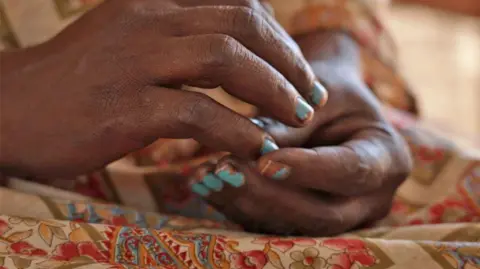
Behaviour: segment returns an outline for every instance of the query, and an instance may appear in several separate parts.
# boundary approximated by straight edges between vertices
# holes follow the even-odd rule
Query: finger
[[[143,137],[149,140],[154,140],[159,137],[166,138],[192,138],[201,144],[219,151],[231,152],[244,158],[255,159],[262,154],[278,149],[278,147],[268,134],[259,128],[249,120],[218,103],[209,97],[203,94],[156,87],[147,87],[141,91],[142,101],[136,102],[137,105],[128,120],[134,127],[136,137]],[[161,130],[158,126],[164,126]]]
[[[176,27],[171,27],[175,31],[173,34],[180,36],[210,34],[224,34],[232,37],[237,40],[244,46],[263,59],[282,74],[285,78],[293,84],[301,95],[314,106],[318,106],[323,105],[327,97],[325,88],[316,80],[315,76],[308,63],[294,46],[288,44],[293,41],[286,38],[272,27],[272,24],[268,22],[269,14],[262,16],[262,12],[249,7],[221,6],[206,6],[200,7],[185,8],[181,12],[173,14],[171,19]],[[197,21],[193,28],[191,18],[201,18],[202,17],[209,19]]]
[[[373,200],[378,201],[377,197],[364,199],[331,199],[317,195],[294,188],[285,188],[262,177],[256,172],[254,166],[239,161],[230,157],[221,160],[217,166],[210,165],[202,168],[193,181],[192,190],[203,197],[231,220],[243,226],[251,232],[263,232],[279,234],[293,234],[315,236],[322,236],[340,233],[353,228],[371,217]]]
[[[194,0],[177,0],[177,3],[184,7],[201,6],[240,6],[252,9],[260,13],[262,16],[277,33],[282,36],[286,44],[288,44],[292,50],[296,51],[297,53],[301,54],[300,48],[297,44],[278,22],[273,18],[274,11],[272,7],[268,1],[248,0],[206,0],[202,1]]]
[[[157,55],[152,51],[151,57],[145,58],[140,65],[146,67],[145,72],[150,72],[153,78],[162,78],[155,82],[162,85],[180,83],[194,86],[209,87],[222,86],[226,91],[242,100],[268,112],[277,119],[291,126],[302,126],[309,122],[313,115],[313,110],[298,93],[292,85],[279,73],[259,57],[252,53],[234,39],[225,35],[204,35],[180,38],[176,38],[167,45],[172,47],[168,55]],[[170,68],[156,68],[159,62],[170,62]]]
[[[394,139],[381,131],[369,129],[358,133],[349,141],[339,146],[319,147],[312,149],[290,148],[282,149],[277,152],[273,152],[261,158],[258,163],[260,171],[268,178],[281,169],[289,169],[289,179],[283,177],[279,179],[286,179],[284,183],[344,195],[358,195],[371,192],[386,184],[397,186],[407,177],[410,163],[402,157],[407,155],[399,154],[403,149],[398,147]]]
[[[290,127],[278,121],[271,118],[261,117],[257,117],[255,118],[251,118],[251,121],[261,128],[273,137],[274,139],[281,148],[290,147],[297,147],[304,146],[306,141],[308,141],[311,135],[317,127],[315,123],[306,126],[301,128],[296,128]]]
[[[201,148],[201,145],[196,141],[192,139],[175,139],[173,140],[167,139],[164,141],[159,141],[150,147],[150,156],[153,161],[158,163],[178,161],[193,157]]]

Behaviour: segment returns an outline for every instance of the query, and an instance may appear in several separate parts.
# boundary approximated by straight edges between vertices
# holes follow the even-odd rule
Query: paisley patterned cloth
[[[198,159],[172,165],[158,162],[153,156],[159,148],[153,147],[118,161],[95,173],[68,179],[34,179],[0,178],[0,233],[0,268],[192,268],[253,269],[269,268],[314,269],[454,268],[461,269],[480,268],[480,151],[471,147],[465,148],[451,135],[435,131],[397,109],[416,112],[414,101],[395,67],[395,45],[382,26],[378,11],[387,6],[386,1],[334,0],[270,0],[270,6],[278,21],[293,35],[321,29],[334,29],[349,32],[361,44],[363,64],[362,69],[366,83],[385,104],[385,114],[408,141],[415,163],[413,173],[399,189],[389,216],[373,225],[370,229],[358,231],[333,238],[305,238],[271,237],[245,233],[190,192],[182,181],[192,168],[206,159]],[[0,0],[0,48],[26,47],[41,42],[55,34],[87,10],[100,2],[99,0]],[[245,114],[254,113],[248,107],[219,90],[213,93],[214,98]]]

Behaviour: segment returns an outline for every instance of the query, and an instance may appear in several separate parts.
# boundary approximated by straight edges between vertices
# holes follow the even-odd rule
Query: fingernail
[[[326,102],[328,98],[328,93],[326,89],[320,82],[316,81],[315,80],[313,87],[312,94],[311,98],[313,103],[317,106],[323,106]]]
[[[250,118],[251,121],[255,124],[261,128],[264,128],[265,126],[265,124],[261,121],[257,119],[253,118]]]
[[[313,115],[314,111],[312,107],[301,97],[297,97],[296,110],[296,114],[298,118],[302,121],[306,121],[310,119]]]
[[[290,175],[291,169],[292,168],[288,166],[281,163],[276,162],[269,160],[268,160],[265,165],[261,168],[260,172],[263,176],[277,180],[282,180],[286,179]]]
[[[196,183],[192,185],[191,186],[191,190],[195,193],[201,196],[205,197],[209,195],[210,193],[210,192],[207,187],[203,186],[202,184]]]
[[[261,155],[264,155],[270,152],[278,150],[279,148],[276,144],[271,138],[267,137],[264,140],[261,151]]]
[[[245,181],[244,175],[242,173],[238,172],[229,164],[224,164],[216,170],[215,174],[221,179],[226,182],[235,187],[239,187],[243,185],[244,185]]]
[[[203,184],[209,188],[214,190],[217,191],[217,192],[222,190],[223,188],[223,182],[212,174],[211,172],[203,177]]]

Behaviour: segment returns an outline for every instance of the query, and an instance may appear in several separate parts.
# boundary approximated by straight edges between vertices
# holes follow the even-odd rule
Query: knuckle
[[[243,38],[254,38],[260,36],[265,35],[266,27],[266,22],[262,17],[255,9],[247,7],[237,7],[234,11],[232,18],[233,22],[232,27],[235,27],[235,31],[239,32],[240,36],[241,34]],[[243,25],[245,27],[236,27],[239,25]]]
[[[191,128],[199,130],[204,129],[201,127],[205,127],[205,123],[211,122],[211,120],[214,120],[216,116],[214,110],[211,105],[211,101],[209,97],[203,94],[199,93],[192,93],[189,97],[185,98],[180,106],[176,114],[176,117],[180,123],[185,125]]]
[[[216,72],[221,72],[230,69],[235,61],[236,55],[238,54],[239,46],[235,39],[227,35],[222,35],[213,35],[209,42],[208,57],[207,56],[204,63],[204,67]]]
[[[391,161],[388,159],[380,159],[375,155],[370,154],[369,145],[362,145],[361,147],[357,147],[353,150],[356,154],[357,162],[356,171],[353,173],[359,176],[355,187],[362,191],[369,191],[377,189],[381,187],[387,174]]]

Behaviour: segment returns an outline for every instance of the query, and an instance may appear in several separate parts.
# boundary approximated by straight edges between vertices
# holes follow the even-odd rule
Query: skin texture
[[[258,124],[272,135],[281,148],[262,157],[256,163],[245,161],[233,156],[226,157],[215,164],[204,164],[192,178],[192,186],[203,185],[209,187],[210,181],[205,182],[205,175],[213,175],[224,183],[221,190],[210,188],[205,199],[232,220],[244,226],[248,231],[275,234],[321,236],[333,235],[366,225],[385,216],[389,212],[394,192],[410,172],[411,161],[406,144],[381,115],[379,103],[360,79],[358,49],[356,43],[345,34],[336,32],[318,32],[296,38],[317,76],[327,85],[330,100],[320,113],[316,113],[311,126],[300,128],[292,128],[270,118],[259,118]],[[276,174],[269,171],[272,166],[265,168],[268,163],[287,170],[276,169]]]
[[[247,119],[221,105],[205,95],[181,90],[181,85],[211,88],[222,86],[228,93],[256,106],[289,126],[301,127],[311,123],[313,113],[305,113],[312,109],[307,103],[298,101],[304,99],[317,109],[324,103],[326,96],[316,105],[311,98],[315,80],[314,74],[295,43],[256,1],[130,0],[108,0],[91,11],[50,41],[32,48],[1,53],[1,104],[0,169],[4,174],[50,177],[80,174],[99,168],[133,151],[143,148],[159,138],[193,138],[202,144],[220,151],[228,151],[239,157],[252,160],[258,158],[268,134]],[[299,109],[308,116],[302,120],[297,116]]]
[[[30,49],[2,54],[0,168],[8,173],[41,176],[57,176],[83,173],[102,166],[132,151],[142,148],[159,138],[193,138],[203,145],[221,151],[228,151],[233,154],[213,164],[204,164],[192,179],[192,187],[200,185],[208,201],[232,220],[255,232],[319,236],[337,234],[376,220],[387,213],[395,190],[409,172],[411,163],[404,143],[381,115],[379,104],[361,80],[356,43],[342,33],[320,32],[296,38],[299,46],[282,30],[256,1],[195,0],[109,0],[88,14],[51,41]],[[257,123],[260,127],[203,95],[179,90],[181,84],[209,88],[221,86],[229,93],[260,108],[263,116]],[[300,121],[296,115],[297,97],[301,94],[310,104],[315,77],[320,78],[328,88],[331,101],[306,121]],[[272,136],[281,149],[267,154],[257,160],[266,136]],[[265,166],[272,163],[289,169],[282,181],[267,174]],[[300,47],[311,66],[299,55]],[[211,173],[214,177],[205,182],[205,176]],[[196,150],[181,149],[187,154]]]

